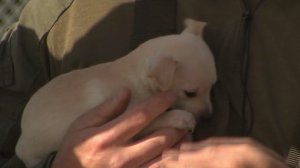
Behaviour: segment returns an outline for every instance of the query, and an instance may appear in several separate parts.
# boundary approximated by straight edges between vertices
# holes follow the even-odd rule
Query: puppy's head
[[[210,99],[210,91],[217,78],[213,56],[211,52],[202,37],[202,32],[205,25],[204,23],[195,21],[190,19],[186,21],[186,27],[182,34],[166,36],[154,39],[146,43],[147,77],[152,90],[170,90],[177,94],[177,100],[174,106],[176,108],[187,110],[198,116],[204,113],[212,113],[212,107]]]

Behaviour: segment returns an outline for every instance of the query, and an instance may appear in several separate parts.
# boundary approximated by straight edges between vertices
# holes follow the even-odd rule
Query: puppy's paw
[[[196,126],[196,120],[192,113],[188,112],[184,110],[172,110],[163,114],[153,121],[153,123],[152,123],[136,136],[134,139],[138,139],[147,135],[153,132],[162,128],[174,128],[191,132],[193,132],[193,131]]]
[[[193,114],[184,110],[173,110],[166,113],[167,116],[164,116],[165,120],[164,123],[165,121],[166,126],[171,127],[177,128],[178,129],[187,131],[192,132],[193,132],[196,126],[196,120]]]

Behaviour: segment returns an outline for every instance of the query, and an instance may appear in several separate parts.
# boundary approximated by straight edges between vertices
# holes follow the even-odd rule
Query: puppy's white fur
[[[152,124],[141,133],[143,135],[160,128],[165,127],[172,127],[191,130],[195,128],[196,118],[208,109],[211,111],[211,104],[209,94],[211,88],[216,79],[216,74],[214,62],[212,54],[202,38],[202,32],[205,24],[190,19],[186,21],[186,28],[181,34],[159,37],[148,41],[144,43],[127,55],[111,63],[100,64],[84,69],[73,71],[55,78],[33,95],[25,108],[21,123],[21,128],[22,132],[16,148],[16,152],[19,158],[23,160],[27,167],[33,167],[50,153],[58,149],[67,130],[73,121],[85,112],[89,110],[113,95],[123,87],[129,88],[132,94],[132,98],[128,108],[144,100],[155,93],[164,90],[170,90],[177,94],[177,100],[173,106],[173,110],[166,112],[155,120]]]

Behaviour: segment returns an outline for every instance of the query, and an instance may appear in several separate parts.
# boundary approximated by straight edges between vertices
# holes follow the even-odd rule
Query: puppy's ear
[[[148,76],[150,79],[152,84],[159,89],[164,91],[170,88],[174,78],[175,73],[177,66],[177,61],[176,61],[171,58],[165,57],[164,57],[157,60],[151,62],[148,74]]]
[[[189,18],[186,18],[184,22],[185,28],[182,33],[186,33],[193,34],[197,36],[203,37],[203,31],[206,25],[207,25],[206,22],[197,21]]]

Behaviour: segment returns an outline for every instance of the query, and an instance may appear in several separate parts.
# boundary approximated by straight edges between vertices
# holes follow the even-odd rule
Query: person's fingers
[[[141,104],[127,111],[115,119],[108,123],[102,126],[99,132],[105,132],[102,130],[105,130],[106,137],[108,137],[117,141],[120,143],[126,142],[139,132],[145,127],[155,118],[159,115],[167,110],[175,100],[175,96],[169,92],[163,92],[158,94],[151,97],[147,100]]]
[[[149,166],[148,168],[191,168],[193,167],[189,167],[185,165],[183,165],[179,162],[171,160],[164,160],[160,162]]]
[[[205,167],[234,167],[237,163],[243,167],[255,167],[259,165],[259,167],[286,167],[284,164],[284,160],[274,156],[272,151],[260,144],[253,140],[249,138],[210,138],[206,140],[202,141],[198,143],[192,143],[184,145],[181,150],[171,150],[163,153],[163,156],[161,160],[149,166],[151,168],[167,168],[186,167],[190,168],[202,166]],[[217,162],[211,162],[211,160],[217,160]]]
[[[226,137],[212,137],[205,140],[197,142],[189,143],[184,143],[180,146],[180,150],[183,151],[187,150],[188,151],[198,150],[202,149],[206,147],[212,146],[223,145],[231,145],[248,144],[254,144],[254,141],[248,138]]]
[[[185,143],[180,146],[180,149],[181,153],[185,151],[189,152],[190,151],[198,151],[203,150],[206,148],[215,148],[219,146],[222,146],[223,148],[227,147],[227,149],[234,149],[240,151],[238,152],[244,151],[248,151],[249,154],[251,152],[256,154],[259,153],[263,153],[267,154],[272,157],[276,160],[282,160],[282,157],[278,154],[272,150],[267,148],[266,147],[250,138],[246,137],[213,137],[211,138],[206,139],[208,140],[201,141],[197,143]]]
[[[152,166],[150,165],[154,165],[159,162],[163,159],[163,160],[168,159],[170,159],[179,158],[177,157],[179,153],[178,149],[180,148],[181,144],[185,142],[189,142],[192,141],[192,135],[190,134],[186,134],[184,137],[173,146],[172,147],[171,149],[167,149],[167,151],[164,151],[163,154],[158,156],[154,159],[148,162],[144,165],[143,164],[142,168],[148,168]],[[168,154],[174,154],[170,156]],[[173,152],[175,153],[172,153]]]
[[[162,158],[163,157],[158,157],[154,159],[144,165],[141,166],[141,168],[159,168],[157,167],[164,165],[162,164],[168,161],[177,161],[170,157],[166,157]]]
[[[163,160],[178,160],[180,152],[179,150],[171,149],[170,150],[163,152],[162,157]]]
[[[124,112],[127,107],[128,103],[130,99],[130,91],[126,88],[122,88],[115,96],[106,100],[105,101],[81,116],[76,120],[75,121],[72,126],[71,129],[75,130],[79,130],[85,128],[92,127],[96,127],[105,123],[117,117],[120,113]]]
[[[153,166],[154,165],[155,165],[160,162],[162,158],[159,156],[155,158],[140,166],[140,168],[149,168]]]
[[[148,161],[152,159],[153,159],[159,155],[165,150],[173,146],[174,145],[183,138],[185,134],[184,132],[169,128],[165,128],[167,129],[162,129],[139,141],[134,144],[127,147],[126,153],[130,162],[134,163],[138,163],[140,166],[144,164]]]

